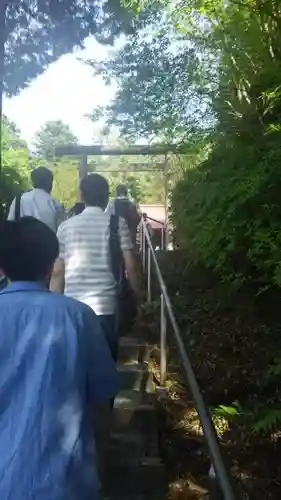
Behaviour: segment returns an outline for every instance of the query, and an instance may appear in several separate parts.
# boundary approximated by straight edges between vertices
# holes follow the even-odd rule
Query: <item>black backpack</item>
[[[135,232],[140,220],[140,218],[136,205],[128,199],[124,198],[125,199],[118,198],[115,201],[115,213],[118,217],[122,217],[127,222],[129,229],[131,232]]]
[[[136,300],[134,294],[126,277],[125,269],[119,235],[119,218],[116,214],[110,216],[110,241],[109,239],[111,266],[113,275],[117,284],[117,315],[118,335],[123,336],[130,333],[137,314]]]

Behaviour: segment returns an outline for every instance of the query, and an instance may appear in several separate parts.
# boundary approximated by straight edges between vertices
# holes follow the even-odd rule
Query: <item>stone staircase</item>
[[[142,500],[164,500],[166,496],[165,468],[159,455],[158,428],[158,416],[151,374],[148,369],[148,363],[152,347],[143,343],[134,338],[122,338],[120,342],[118,369],[121,377],[122,389],[115,399],[112,428],[105,467],[103,500],[127,500],[131,499]]]

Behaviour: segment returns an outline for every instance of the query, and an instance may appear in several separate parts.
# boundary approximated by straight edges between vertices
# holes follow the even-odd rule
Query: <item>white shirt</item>
[[[59,225],[63,219],[63,207],[48,193],[41,189],[34,189],[30,191],[23,193],[21,197],[20,208],[20,217],[31,216],[43,222],[52,230],[56,232]],[[15,198],[11,205],[8,216],[8,220],[15,220]]]
[[[110,315],[114,314],[116,305],[116,283],[111,270],[111,258],[109,245],[110,229],[110,214],[97,207],[87,207],[82,213],[67,220],[59,227],[57,235],[60,247],[60,257],[64,260],[65,270],[65,294],[88,305],[99,315]],[[124,219],[119,218],[119,233],[121,250],[131,250],[133,247],[128,227]]]

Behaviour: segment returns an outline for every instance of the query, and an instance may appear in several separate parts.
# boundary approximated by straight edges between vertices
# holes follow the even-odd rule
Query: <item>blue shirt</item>
[[[114,396],[119,388],[117,373],[95,313],[85,305],[64,296],[50,293],[41,286],[33,283],[13,283],[0,294],[0,500],[95,500],[99,498],[99,489],[93,432],[93,406]]]

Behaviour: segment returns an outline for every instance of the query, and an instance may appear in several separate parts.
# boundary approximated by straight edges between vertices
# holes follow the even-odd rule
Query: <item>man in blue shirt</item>
[[[61,295],[48,292],[48,285],[54,262],[58,255],[58,243],[55,234],[43,223],[32,218],[23,218],[17,222],[5,222],[0,231],[0,267],[12,283],[0,293],[0,500],[98,500],[100,488],[97,471],[97,460],[93,432],[94,409],[116,395],[119,385],[115,366],[94,312],[84,304]]]

